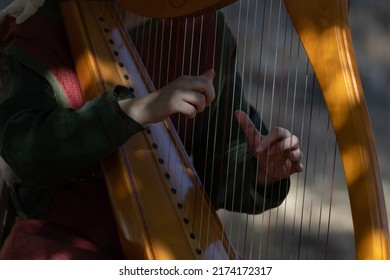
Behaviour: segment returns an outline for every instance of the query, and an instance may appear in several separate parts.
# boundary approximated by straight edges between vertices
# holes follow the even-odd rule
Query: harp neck
[[[224,7],[236,1],[234,0],[163,0],[159,1],[147,0],[118,0],[118,2],[131,11],[138,14],[142,16],[153,18],[166,18],[181,17],[193,15],[202,13]],[[146,6],[149,9],[145,9]]]

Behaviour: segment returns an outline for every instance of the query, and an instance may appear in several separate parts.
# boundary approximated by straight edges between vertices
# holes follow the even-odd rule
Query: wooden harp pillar
[[[284,0],[289,13],[312,65],[321,88],[332,121],[343,162],[350,200],[355,234],[357,259],[390,259],[390,242],[386,210],[374,141],[364,96],[354,56],[347,14],[347,0]],[[213,234],[203,228],[202,222],[196,224],[200,235],[209,236],[201,241],[192,235],[193,231],[182,221],[187,219],[177,208],[177,204],[182,205],[180,200],[185,200],[187,194],[178,199],[170,194],[172,186],[164,183],[157,193],[147,193],[146,188],[165,181],[166,170],[158,166],[149,136],[142,134],[131,140],[132,144],[121,149],[103,162],[110,193],[118,221],[121,225],[121,238],[128,248],[127,258],[232,258],[236,257],[219,224],[218,219],[214,214],[210,214]],[[87,99],[92,98],[116,84],[122,84],[135,87],[137,92],[139,82],[146,84],[144,92],[150,92],[152,87],[132,45],[125,37],[115,14],[108,3],[104,1],[63,1],[62,7],[70,42],[82,88]],[[199,13],[231,4],[233,0],[201,0],[151,1],[151,9],[145,10],[149,2],[144,0],[125,1],[118,1],[131,10],[148,17],[175,17]],[[204,197],[196,179],[192,174],[191,167],[177,142],[172,147],[179,147],[179,165],[182,171],[189,171],[188,182],[191,195],[203,201]],[[114,49],[123,47],[129,51],[132,62],[127,68],[130,73],[125,73],[118,62],[118,55]],[[172,211],[175,222],[171,223],[165,220],[157,221],[150,218],[162,212],[155,207],[166,207],[164,211]],[[176,137],[169,124],[164,123],[157,130],[171,137]],[[116,38],[108,38],[104,28],[116,33],[123,40],[118,46]],[[206,200],[196,211],[212,213],[212,208]],[[165,239],[164,235],[175,234],[175,232],[184,232],[182,241],[176,237]],[[154,170],[142,178],[137,177],[137,173],[143,173],[151,165]],[[207,250],[212,247],[216,255],[207,255]],[[202,220],[195,213],[190,220]],[[136,164],[129,156],[140,161],[144,164]],[[151,173],[158,174],[154,180],[149,177]],[[164,229],[170,230],[168,234],[161,233]],[[104,18],[99,14],[104,10]],[[147,213],[141,213],[140,208]],[[168,226],[162,226],[166,221]]]
[[[364,95],[354,54],[348,19],[348,1],[333,0],[321,1],[285,0],[285,4],[305,48],[318,80],[333,124],[343,163],[350,199],[355,235],[357,259],[389,259],[390,255],[388,224],[378,161],[376,155],[375,143],[367,109]]]

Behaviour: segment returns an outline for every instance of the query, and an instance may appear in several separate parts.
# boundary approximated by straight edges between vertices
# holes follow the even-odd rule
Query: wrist
[[[147,123],[143,116],[142,112],[143,110],[138,98],[133,98],[131,99],[119,100],[118,103],[123,112],[135,121],[142,126],[146,125]]]

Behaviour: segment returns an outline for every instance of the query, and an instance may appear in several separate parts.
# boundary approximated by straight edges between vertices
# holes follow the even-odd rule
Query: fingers
[[[268,135],[264,136],[258,131],[253,123],[249,117],[245,112],[239,110],[235,112],[236,118],[241,128],[245,134],[254,151],[258,153],[261,153],[267,150],[268,154],[272,155],[280,153],[297,149],[299,145],[299,141],[297,137],[293,135],[286,129],[278,127],[272,129]]]
[[[299,147],[299,140],[296,136],[291,134],[288,130],[280,128],[276,128],[270,131],[269,137],[263,137],[261,145],[266,143],[270,146],[262,146],[262,150],[258,155],[265,157],[266,154],[267,161],[269,166],[274,166],[275,168],[283,166],[283,170],[279,175],[283,178],[304,170],[304,166],[301,162],[303,155]],[[272,170],[276,173],[279,173],[275,170]]]
[[[16,24],[22,24],[24,22],[34,14],[37,12],[37,9],[33,9],[29,10],[20,14],[16,19],[16,21],[15,19]]]
[[[291,134],[288,130],[280,127],[273,128],[268,135],[264,136],[258,131],[253,123],[249,117],[245,112],[239,110],[235,112],[236,118],[241,128],[245,134],[254,151],[258,153],[261,153],[265,151],[270,155],[273,155],[281,153],[286,152],[286,151],[291,153],[290,157],[292,161],[296,161],[300,160],[301,153],[299,149],[299,140],[296,136]]]
[[[289,160],[291,160],[293,162],[299,162],[302,158],[303,155],[300,149],[298,147],[297,149],[290,151],[288,156]]]
[[[215,73],[214,69],[209,69],[207,70],[203,73],[200,75],[208,79],[212,82],[215,77]]]
[[[196,114],[201,112],[205,110],[206,104],[206,97],[202,94],[198,92],[194,91],[183,91],[177,94],[180,96],[178,96],[176,101],[172,101],[176,103],[176,110],[186,116],[186,117],[193,118],[197,115]]]
[[[245,112],[238,110],[235,113],[236,120],[238,121],[240,127],[243,131],[253,151],[254,149],[260,141],[261,134],[260,133],[256,128],[253,123],[249,117]]]
[[[265,152],[263,151],[267,150],[268,154],[272,156],[273,155],[285,152],[292,152],[299,148],[299,141],[297,137],[288,133],[281,137],[275,138],[274,141],[270,141],[270,143],[266,145],[264,144],[268,138],[264,137],[263,142],[259,145],[257,150],[255,151],[261,152]],[[300,154],[300,150],[299,153],[294,153],[295,158],[298,154]]]
[[[304,167],[301,161],[303,157],[303,154],[299,148],[290,153],[289,159],[292,163],[291,170],[292,173],[291,174],[295,172],[302,172],[304,169]]]
[[[170,114],[176,113],[178,112],[190,118],[194,118],[197,113],[204,111],[205,107],[209,105],[214,100],[215,96],[214,86],[212,81],[215,75],[214,69],[210,69],[198,76],[182,76],[177,79],[161,90],[162,91],[168,93],[169,105],[168,106],[172,108]]]
[[[169,116],[177,113],[181,113],[187,117],[194,118],[197,113],[204,111],[205,107],[211,103],[215,96],[212,80],[215,75],[214,70],[211,69],[198,76],[182,76],[156,91],[142,98],[140,98],[128,106],[126,104],[122,104],[126,111],[138,120],[143,124],[159,122]],[[137,104],[139,108],[133,108]]]
[[[290,175],[294,173],[301,172],[304,170],[304,167],[302,163],[298,162],[295,162],[291,164],[290,172],[289,173]]]
[[[247,114],[239,110],[235,112],[235,116],[240,126],[247,138],[252,150],[260,162],[260,168],[265,168],[265,166],[269,166],[267,176],[270,178],[286,178],[294,173],[303,171],[304,167],[301,163],[302,153],[299,147],[299,138],[292,134],[286,129],[279,127],[271,129],[268,135],[261,135]]]
[[[303,155],[300,149],[298,148],[290,152],[289,153],[288,157],[287,157],[290,162],[288,173],[291,174],[298,172],[302,172],[304,169],[304,167],[302,163],[301,162]]]
[[[270,150],[271,145],[276,145],[274,148],[276,153],[276,150],[280,150],[286,146],[283,145],[288,144],[288,140],[291,136],[291,133],[286,129],[279,127],[277,127],[272,129],[269,133],[269,134],[262,138],[262,140],[260,144],[256,147],[256,151],[260,153],[266,150]]]
[[[15,17],[16,18],[15,22],[18,24],[21,24],[37,12],[38,9],[44,4],[45,0],[32,0],[28,1],[20,0],[15,0],[11,3],[1,12],[0,17],[0,22],[3,21],[4,17],[7,15],[11,15]]]
[[[269,134],[261,138],[261,142],[256,146],[256,152],[261,153],[265,151],[270,155],[274,155],[280,153],[288,151],[292,152],[299,148],[299,140],[297,136],[291,134],[287,129],[276,127],[271,130]],[[292,158],[297,157],[297,155],[300,155],[300,151],[296,153],[294,151]]]
[[[214,86],[212,81],[215,75],[214,69],[210,69],[199,76],[182,76],[178,78],[175,82],[174,86],[178,89],[185,90],[190,90],[198,92],[205,96],[206,106],[207,106],[214,100],[215,96]]]
[[[3,9],[0,13],[1,16],[10,15],[16,14],[21,12],[24,8],[25,7],[20,4],[16,3],[16,1],[11,3],[7,6],[7,7]]]

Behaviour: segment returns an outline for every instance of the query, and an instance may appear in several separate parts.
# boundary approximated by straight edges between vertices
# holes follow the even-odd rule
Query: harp
[[[171,259],[212,259],[239,258],[241,254],[236,251],[223,225],[212,207],[199,179],[171,122],[167,121],[151,126],[142,134],[136,136],[120,149],[102,161],[103,167],[126,258]],[[354,231],[356,254],[357,259],[388,259],[390,247],[386,211],[374,140],[352,47],[347,14],[347,1],[324,1],[284,0],[286,7],[310,61],[327,107],[337,140],[347,183]],[[134,44],[129,38],[127,30],[121,24],[122,20],[113,5],[106,1],[62,1],[61,6],[81,87],[87,100],[117,84],[133,87],[138,94],[146,94],[154,90],[153,84]],[[221,8],[236,1],[142,1],[124,1],[118,1],[128,9],[144,16],[155,18],[192,17],[217,8]],[[262,220],[270,219],[270,214],[263,215]],[[270,244],[262,247],[268,252]],[[269,233],[265,239],[273,239]]]

